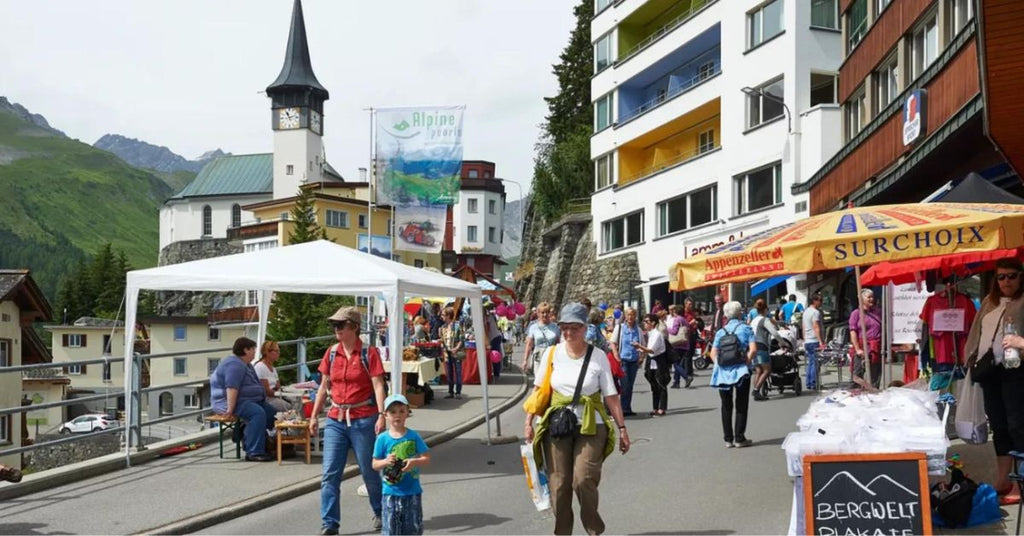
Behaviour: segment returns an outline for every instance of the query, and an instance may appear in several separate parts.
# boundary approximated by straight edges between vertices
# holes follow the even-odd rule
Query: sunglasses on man
[[[1012,273],[1001,273],[996,275],[996,279],[999,281],[1010,280],[1017,280],[1021,272],[1014,272]]]

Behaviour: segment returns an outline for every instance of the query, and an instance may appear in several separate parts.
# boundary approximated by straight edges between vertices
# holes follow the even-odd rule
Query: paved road
[[[670,390],[669,416],[655,419],[644,416],[629,419],[628,426],[635,447],[625,456],[616,453],[605,463],[601,491],[601,508],[609,533],[654,534],[780,534],[788,528],[792,484],[785,470],[785,458],[780,446],[786,434],[795,429],[795,419],[805,411],[812,398],[774,395],[771,401],[751,403],[751,421],[747,434],[756,444],[746,449],[725,449],[722,438],[718,393],[706,386],[710,371],[704,371],[690,390]],[[486,447],[479,442],[484,433],[479,429],[433,449],[433,464],[423,472],[425,532],[432,533],[548,534],[554,525],[549,512],[537,513],[526,492],[518,444]],[[316,492],[205,530],[206,534],[309,534],[319,530],[319,496]],[[371,530],[367,499],[356,495],[359,478],[342,483],[342,534],[366,534]],[[520,434],[524,414],[518,409],[503,414],[503,433]],[[644,415],[650,408],[649,387],[640,379],[633,408]],[[577,522],[576,533],[584,533]],[[409,425],[416,427],[415,415]]]

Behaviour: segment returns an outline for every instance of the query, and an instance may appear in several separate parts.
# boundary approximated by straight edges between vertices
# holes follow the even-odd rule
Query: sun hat
[[[398,403],[409,406],[409,402],[405,396],[400,394],[393,394],[388,396],[385,400],[385,411],[387,411],[393,404]]]
[[[587,309],[583,304],[577,303],[570,303],[562,307],[557,323],[560,324],[567,324],[572,323],[585,325],[587,322]]]

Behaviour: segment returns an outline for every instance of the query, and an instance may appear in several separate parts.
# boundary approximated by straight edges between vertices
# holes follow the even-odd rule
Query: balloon
[[[598,305],[598,308],[603,311],[607,310],[608,306],[608,303],[603,301]]]
[[[496,313],[498,317],[506,316],[508,310],[506,305],[505,304],[501,304],[496,307]]]
[[[622,312],[620,309],[615,309],[613,313],[613,315],[616,320],[620,319]]]
[[[518,302],[514,304],[514,310],[517,316],[518,315],[522,315],[525,313],[526,309],[524,304],[520,302]]]
[[[514,320],[517,316],[514,310],[510,308],[510,309],[507,310],[506,318],[509,320]]]

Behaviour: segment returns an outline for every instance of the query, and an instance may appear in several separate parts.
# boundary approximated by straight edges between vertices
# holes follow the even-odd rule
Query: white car
[[[85,433],[108,429],[110,427],[116,425],[115,421],[110,420],[106,414],[87,414],[75,418],[61,425],[58,429],[59,434],[78,433]]]

